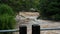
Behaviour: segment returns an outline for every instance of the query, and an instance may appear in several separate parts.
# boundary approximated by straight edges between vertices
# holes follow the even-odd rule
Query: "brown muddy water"
[[[60,22],[57,22],[45,20],[38,19],[40,20],[35,19],[39,16],[39,13],[37,12],[20,12],[20,14],[16,16],[17,24],[16,28],[19,28],[19,25],[23,24],[27,26],[28,30],[27,29],[27,34],[31,34],[32,33],[31,26],[34,24],[38,24],[42,27],[40,28],[60,28]],[[41,34],[60,34],[60,30],[50,30],[48,31],[41,31]],[[16,34],[20,34],[17,32],[13,33]]]

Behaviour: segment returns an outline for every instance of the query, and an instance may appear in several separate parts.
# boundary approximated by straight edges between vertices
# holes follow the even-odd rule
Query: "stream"
[[[27,33],[30,34],[31,34],[31,27],[33,24],[37,24],[41,26],[41,28],[60,28],[60,22],[49,21],[47,20],[35,19],[38,17],[36,16],[27,16],[23,17],[21,16],[17,16],[16,19],[18,24],[17,29],[19,26],[20,25],[26,25],[28,29]],[[60,30],[55,31],[55,30],[51,31],[41,31],[41,34],[60,34]]]

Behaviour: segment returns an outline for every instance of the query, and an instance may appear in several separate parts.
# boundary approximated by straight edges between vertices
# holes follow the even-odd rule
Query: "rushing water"
[[[57,28],[60,27],[60,22],[52,22],[52,21],[48,21],[48,20],[41,20],[39,19],[38,21],[36,18],[37,18],[37,16],[25,16],[26,17],[18,16],[18,15],[16,16],[16,21],[17,21],[18,25],[17,25],[17,28],[19,27],[19,25],[26,25],[28,28],[27,34],[31,34],[31,27],[33,24],[37,24],[41,26],[41,28]],[[60,34],[60,31],[59,31],[58,30],[56,31],[54,30],[54,31],[42,31],[41,34]],[[15,33],[15,34],[18,34],[18,33]],[[28,18],[28,19],[27,19]],[[27,21],[26,20],[27,20]],[[25,22],[26,21],[26,22]]]
[[[55,22],[43,20],[38,19],[40,20],[35,19],[38,17],[36,16],[28,16],[24,17],[20,16],[16,16],[18,17],[16,18],[20,24],[24,24],[28,26],[32,26],[30,25],[35,24],[43,25],[42,28],[45,24],[47,28],[48,27],[54,27],[52,26],[56,27],[60,26],[60,23],[59,22]],[[28,22],[25,21],[27,20]],[[28,18],[29,19],[27,19],[27,18]]]

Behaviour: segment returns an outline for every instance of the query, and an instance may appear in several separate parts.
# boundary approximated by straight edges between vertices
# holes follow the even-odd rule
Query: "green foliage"
[[[0,0],[1,5],[2,4],[6,4],[10,6],[14,11],[20,11],[21,7],[21,3],[20,0]]]
[[[5,4],[0,4],[0,30],[4,30],[13,29],[15,26],[16,22],[14,18],[15,18],[14,11],[13,12],[12,8]],[[0,33],[1,34],[12,34],[12,32],[8,32],[10,33]]]
[[[15,21],[14,16],[11,16],[7,14],[3,14],[5,15],[0,15],[0,23],[1,27],[0,25],[0,30],[7,29],[13,29],[15,24]]]
[[[0,0],[1,5],[2,4],[6,4],[10,6],[14,11],[18,12],[22,10],[29,10],[31,8],[38,9],[38,7],[37,7],[39,3],[40,0]]]
[[[0,15],[0,30],[4,30],[13,29],[14,28],[16,23],[14,17],[7,14],[3,14],[5,15]],[[11,33],[5,33],[8,34],[13,34]],[[0,33],[1,34],[6,34],[4,33]]]
[[[32,2],[31,1],[32,7],[33,8],[37,10],[39,7],[38,8],[39,2],[41,0],[31,0]]]
[[[53,20],[59,21],[60,19],[60,15],[58,14],[54,15],[51,17]]]
[[[0,7],[0,15],[5,14],[14,15],[14,10],[13,12],[12,8],[7,5],[3,4],[1,4]]]
[[[59,16],[60,16],[60,7],[59,6],[60,6],[60,3],[59,0],[40,0],[40,5],[39,5],[40,6],[39,9],[40,9],[40,12],[39,13],[40,13],[40,15],[45,18],[46,17],[46,18],[49,18],[54,20],[56,20],[56,19],[59,20]],[[54,16],[54,18],[52,18]],[[56,14],[58,14],[56,15]],[[58,15],[58,16],[57,15]]]

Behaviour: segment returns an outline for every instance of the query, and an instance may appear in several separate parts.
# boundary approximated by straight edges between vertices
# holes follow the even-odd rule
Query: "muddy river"
[[[60,28],[60,22],[49,21],[47,20],[35,19],[38,17],[38,13],[37,12],[33,13],[31,12],[29,13],[25,12],[27,13],[23,12],[20,12],[20,14],[16,16],[17,24],[16,28],[18,28],[20,24],[21,25],[26,25],[28,29],[27,32],[27,34],[31,34],[32,33],[31,30],[32,32],[31,27],[33,24],[37,24],[41,26],[41,28]],[[48,31],[41,31],[41,34],[60,34],[60,30],[50,30]],[[15,34],[20,34],[18,32],[16,33],[15,31]],[[30,14],[31,14],[31,15],[30,16]]]

